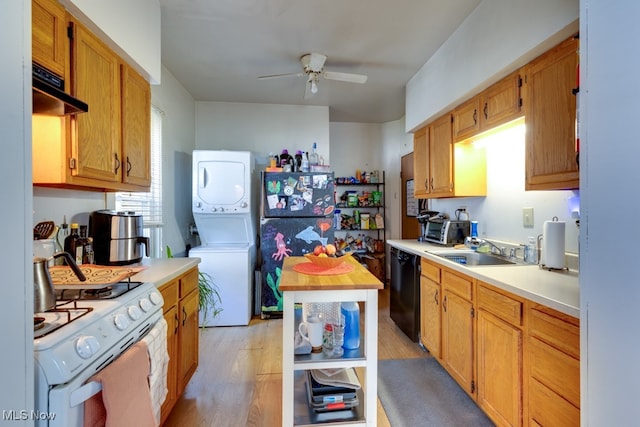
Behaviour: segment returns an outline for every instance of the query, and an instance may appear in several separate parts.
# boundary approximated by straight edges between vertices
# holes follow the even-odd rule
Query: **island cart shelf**
[[[283,295],[283,317],[282,426],[318,425],[305,407],[306,397],[301,373],[310,369],[341,368],[364,368],[365,375],[364,380],[360,378],[362,389],[360,395],[360,404],[352,420],[335,422],[341,426],[377,426],[377,363],[378,291],[383,288],[383,283],[350,256],[345,262],[352,263],[354,269],[350,273],[334,275],[307,275],[293,270],[296,264],[310,262],[303,257],[287,257],[284,261],[279,287]],[[326,303],[362,301],[364,305],[364,334],[359,351],[345,351],[345,356],[338,358],[325,358],[321,354],[305,355],[294,355],[295,316],[294,309],[295,303]],[[323,421],[321,425],[328,425]]]

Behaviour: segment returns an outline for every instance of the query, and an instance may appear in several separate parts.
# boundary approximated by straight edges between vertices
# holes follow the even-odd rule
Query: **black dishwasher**
[[[391,270],[390,293],[390,317],[403,332],[415,342],[419,342],[420,310],[420,287],[419,283],[420,273],[420,257],[403,251],[391,246]]]

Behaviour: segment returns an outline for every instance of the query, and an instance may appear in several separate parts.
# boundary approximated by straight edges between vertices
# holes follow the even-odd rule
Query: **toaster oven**
[[[466,237],[470,235],[470,220],[454,220],[439,218],[430,218],[427,222],[424,228],[423,240],[428,242],[435,243],[446,246],[452,246],[456,244],[463,244]]]

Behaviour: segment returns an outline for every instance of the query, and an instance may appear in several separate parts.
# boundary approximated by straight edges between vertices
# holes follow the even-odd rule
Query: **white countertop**
[[[478,266],[468,267],[435,255],[437,253],[455,251],[450,247],[445,247],[415,240],[387,240],[388,245],[431,260],[514,294],[578,318],[580,317],[579,280],[578,272],[574,270],[562,271],[549,271],[541,268],[536,265],[510,265]]]
[[[150,267],[145,270],[131,277],[132,281],[149,282],[154,283],[158,287],[170,281],[197,266],[201,262],[200,258],[183,258],[146,259],[137,265]]]

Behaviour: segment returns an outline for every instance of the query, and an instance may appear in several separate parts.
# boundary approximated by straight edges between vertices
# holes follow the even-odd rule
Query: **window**
[[[164,113],[153,105],[151,113],[151,183],[149,192],[116,192],[115,201],[116,210],[131,211],[142,214],[144,226],[143,233],[145,237],[149,237],[150,242],[149,247],[149,254],[151,258],[161,258],[163,253],[162,228],[163,224],[162,213],[162,120]]]

